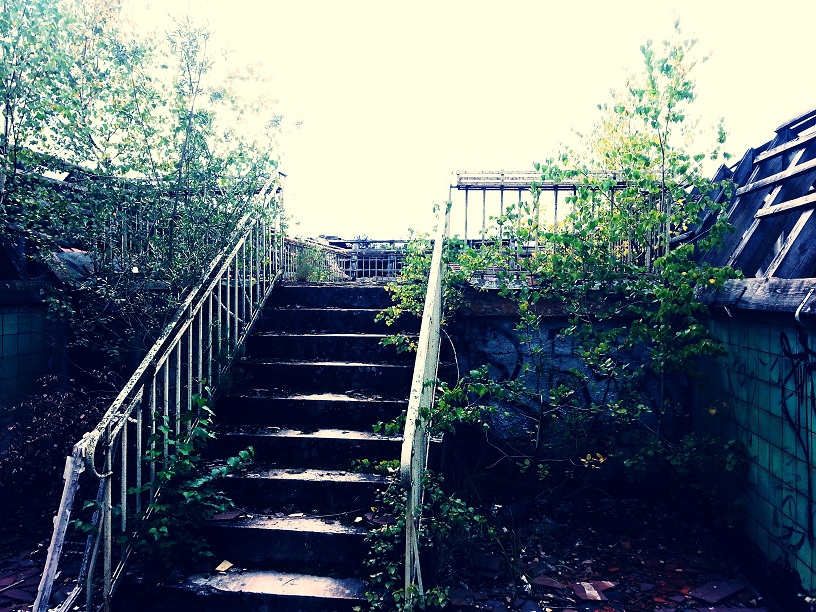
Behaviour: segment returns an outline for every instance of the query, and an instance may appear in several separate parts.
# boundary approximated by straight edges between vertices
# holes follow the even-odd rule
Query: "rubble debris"
[[[717,603],[733,595],[746,588],[748,585],[745,581],[725,580],[712,581],[690,592],[689,595],[694,598],[712,604]]]
[[[607,601],[608,599],[602,592],[617,585],[615,583],[606,581],[590,581],[588,582],[570,583],[569,586],[579,598],[588,601]]]

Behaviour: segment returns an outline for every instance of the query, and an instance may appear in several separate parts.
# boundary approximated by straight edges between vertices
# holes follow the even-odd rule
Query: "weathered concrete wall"
[[[803,588],[810,593],[816,592],[816,533],[814,529],[814,496],[816,448],[816,329],[797,324],[793,314],[735,315],[729,318],[723,311],[710,320],[710,329],[728,350],[725,357],[704,359],[697,389],[699,426],[711,429],[724,438],[739,440],[745,447],[750,457],[747,481],[744,493],[746,534],[773,573],[782,574],[794,571],[801,579]]]
[[[729,317],[722,308],[715,308],[709,327],[727,350],[727,356],[702,359],[697,377],[672,380],[674,395],[680,402],[696,407],[695,423],[698,431],[711,431],[726,440],[738,440],[748,452],[747,480],[736,487],[745,509],[745,532],[769,575],[787,579],[799,577],[805,590],[816,593],[816,413],[816,316],[802,317],[807,327],[794,321],[794,312],[743,312]],[[489,362],[493,375],[506,380],[524,379],[524,364],[530,362],[529,348],[518,343],[513,304],[493,294],[476,295],[468,311],[456,319],[450,330],[463,373]],[[574,343],[557,335],[567,324],[566,316],[556,311],[544,312],[541,328],[534,333],[535,345],[541,347],[555,377],[540,381],[544,394],[560,377],[569,377],[571,367],[586,372],[576,355]],[[508,439],[529,424],[529,418],[497,418],[495,435]]]
[[[448,329],[456,354],[459,370],[463,376],[475,369],[489,364],[491,379],[522,382],[533,393],[512,403],[498,402],[498,410],[487,416],[489,430],[476,435],[465,443],[485,454],[482,466],[491,466],[490,477],[485,474],[484,481],[495,484],[504,477],[495,473],[502,465],[507,471],[505,485],[519,489],[519,461],[535,456],[560,479],[573,470],[577,457],[598,451],[591,440],[603,437],[603,428],[611,425],[611,415],[601,415],[597,420],[573,416],[569,407],[555,408],[549,404],[550,391],[562,384],[579,390],[582,405],[611,403],[622,395],[615,381],[595,377],[579,357],[577,342],[560,334],[569,324],[567,313],[557,304],[536,304],[541,320],[539,328],[523,332],[529,336],[529,342],[519,340],[517,305],[493,291],[467,294],[468,306],[455,316]],[[645,373],[641,384],[656,397],[659,387],[657,380]],[[482,468],[471,455],[461,468],[476,471]],[[623,476],[608,464],[602,478],[618,479]],[[654,428],[655,412],[640,418]],[[591,471],[595,479],[602,476],[589,470],[573,482],[576,486]],[[632,354],[632,366],[637,368],[640,355]],[[667,428],[676,427],[668,417],[663,421]],[[542,445],[535,451],[537,441]],[[587,380],[576,376],[576,371]],[[536,391],[542,398],[533,396]]]

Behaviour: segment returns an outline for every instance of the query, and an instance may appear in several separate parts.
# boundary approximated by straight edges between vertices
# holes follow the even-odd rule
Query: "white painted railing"
[[[75,586],[57,610],[71,610],[82,591],[86,593],[85,611],[94,610],[93,598],[99,594],[106,612],[130,552],[130,546],[116,543],[129,535],[149,504],[151,492],[137,492],[155,477],[156,463],[144,460],[151,436],[166,422],[176,436],[181,434],[183,417],[193,406],[193,394],[203,394],[205,385],[214,391],[246,336],[277,279],[283,244],[279,230],[281,208],[275,202],[277,178],[273,177],[258,195],[256,205],[239,223],[229,245],[211,264],[199,285],[190,292],[177,313],[95,428],[81,438],[66,461],[63,493],[37,597],[33,611],[44,612],[48,608],[75,500],[96,500],[97,509],[78,576],[62,575],[75,580]],[[169,444],[154,444],[167,457]],[[101,549],[102,561],[96,563]]]
[[[415,597],[422,597],[424,593],[420,563],[418,535],[420,527],[423,490],[423,477],[426,469],[429,440],[428,429],[428,413],[433,406],[439,358],[440,335],[443,301],[443,281],[445,269],[443,258],[444,243],[448,235],[450,206],[446,206],[440,213],[435,237],[425,302],[412,381],[401,453],[400,474],[401,483],[407,490],[405,523],[406,528],[405,581],[405,602],[409,602]]]

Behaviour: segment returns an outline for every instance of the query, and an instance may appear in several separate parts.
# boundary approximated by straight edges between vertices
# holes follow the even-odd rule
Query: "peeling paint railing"
[[[401,484],[407,491],[405,523],[406,528],[405,583],[405,601],[409,602],[416,597],[422,597],[424,593],[419,556],[418,532],[420,527],[424,472],[426,468],[429,440],[427,415],[429,410],[433,406],[438,365],[443,298],[442,284],[444,275],[443,248],[448,235],[450,206],[440,214],[434,244],[425,302],[417,349],[417,355],[413,374],[401,454],[400,473]]]
[[[275,243],[280,211],[276,198],[278,180],[276,175],[257,196],[257,206],[239,222],[229,246],[213,261],[198,287],[189,293],[176,315],[119,394],[95,429],[83,436],[67,459],[64,474],[64,488],[45,565],[33,611],[47,611],[75,500],[89,501],[95,505],[94,527],[85,544],[85,550],[74,588],[56,609],[62,611],[72,609],[81,592],[86,592],[86,610],[92,610],[93,597],[100,592],[105,610],[109,610],[112,595],[122,574],[130,550],[128,545],[118,543],[135,531],[135,524],[143,515],[153,492],[133,493],[155,477],[156,462],[145,462],[144,455],[150,448],[148,440],[166,423],[177,435],[182,433],[182,416],[193,407],[193,394],[202,394],[206,386],[214,390],[246,336],[278,277],[281,240]],[[158,463],[166,462],[169,444],[154,444],[163,454]],[[101,548],[101,569],[97,562]]]

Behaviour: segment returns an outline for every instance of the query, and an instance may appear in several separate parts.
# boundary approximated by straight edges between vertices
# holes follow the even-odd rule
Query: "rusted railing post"
[[[48,551],[46,562],[38,589],[38,594],[33,606],[33,612],[43,612],[47,609],[67,529],[69,523],[79,479],[85,467],[85,446],[86,438],[82,438],[74,447],[71,455],[67,457],[63,476],[64,486],[59,508],[54,523],[54,529]]]

